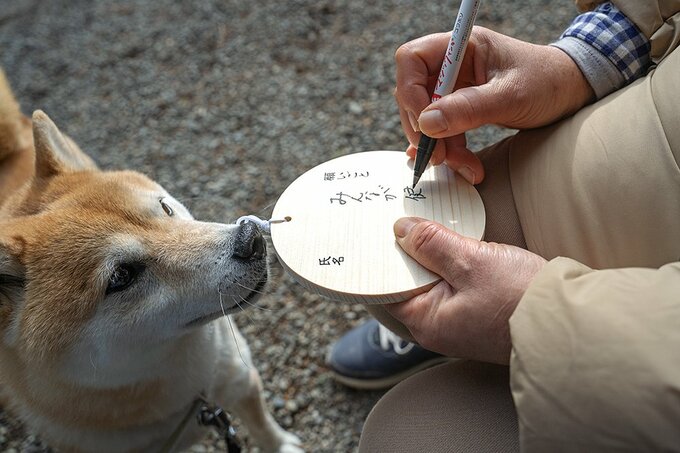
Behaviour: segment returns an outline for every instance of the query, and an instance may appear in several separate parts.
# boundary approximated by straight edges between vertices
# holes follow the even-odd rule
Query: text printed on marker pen
[[[451,93],[461,67],[461,61],[464,56],[465,49],[472,30],[479,6],[481,0],[462,0],[458,15],[452,31],[451,38],[449,42],[435,88],[430,101],[434,102],[442,97]]]

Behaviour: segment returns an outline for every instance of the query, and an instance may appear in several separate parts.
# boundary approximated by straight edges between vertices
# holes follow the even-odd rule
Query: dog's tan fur
[[[149,178],[134,172],[103,172],[39,110],[31,120],[23,116],[0,70],[0,396],[4,405],[53,446],[66,451],[156,451],[178,424],[200,391],[239,415],[257,444],[270,451],[300,452],[298,438],[282,430],[263,407],[259,377],[250,363],[248,347],[236,329],[232,333],[225,317],[216,318],[221,308],[233,313],[241,298],[254,297],[253,288],[266,277],[266,258],[232,259],[239,229],[235,226],[194,221],[186,209]],[[145,268],[129,290],[107,293],[107,285],[115,269],[127,261],[142,262]],[[185,446],[196,440],[200,433],[192,424],[182,441]]]

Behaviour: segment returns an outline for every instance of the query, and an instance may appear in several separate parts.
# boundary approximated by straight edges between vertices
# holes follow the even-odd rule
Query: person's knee
[[[444,444],[449,451],[475,452],[480,451],[498,451],[511,452],[519,450],[519,439],[517,417],[509,387],[509,367],[467,360],[455,360],[419,373],[398,384],[383,396],[370,413],[364,425],[359,446],[359,452],[394,451],[441,451]]]

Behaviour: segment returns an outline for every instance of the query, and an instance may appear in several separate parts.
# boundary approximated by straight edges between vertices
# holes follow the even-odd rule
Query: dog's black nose
[[[253,222],[247,221],[239,225],[239,226],[235,233],[234,247],[233,250],[232,257],[243,260],[254,259],[259,259],[263,258],[266,252],[266,248],[265,241],[258,227]]]

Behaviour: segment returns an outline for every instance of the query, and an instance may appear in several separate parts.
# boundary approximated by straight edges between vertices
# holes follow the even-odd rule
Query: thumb
[[[480,86],[461,88],[431,104],[422,111],[418,119],[418,124],[421,131],[431,137],[436,138],[442,138],[457,135],[485,124],[497,123],[499,112],[503,111],[507,102],[506,97],[497,92],[493,84],[488,83]]]
[[[448,280],[455,275],[455,265],[464,262],[461,252],[464,245],[465,238],[435,222],[415,217],[406,217],[398,220],[394,225],[394,231],[397,242],[405,252],[429,270]]]

